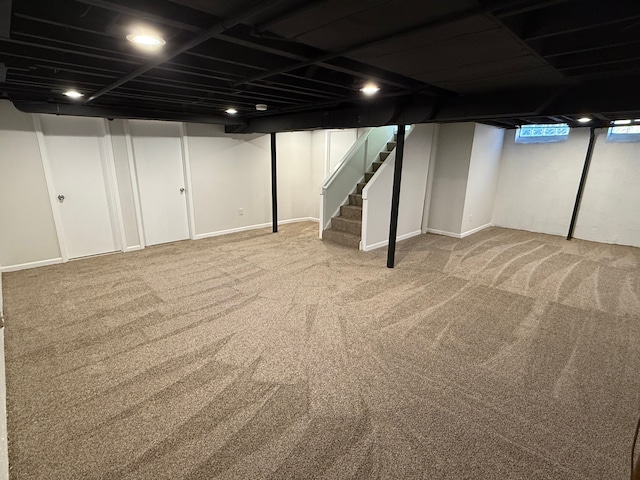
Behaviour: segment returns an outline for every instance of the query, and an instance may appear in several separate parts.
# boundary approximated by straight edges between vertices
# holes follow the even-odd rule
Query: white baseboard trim
[[[460,239],[464,238],[478,232],[482,230],[493,226],[492,222],[468,231],[461,233],[457,233],[428,228],[426,233],[431,233],[455,238]]]
[[[460,238],[464,238],[485,229],[493,226],[493,223],[489,223],[487,224],[486,224],[468,231],[461,234]]]
[[[388,245],[388,240],[380,242],[366,246],[361,245],[361,251],[371,251]],[[421,230],[416,230],[416,231],[401,235],[396,237],[396,243],[413,237],[422,234]]]
[[[211,232],[202,234],[197,234],[194,238],[194,240],[197,240],[235,233],[271,227],[273,222],[267,222],[269,223],[258,224],[247,226],[224,230],[215,232]],[[278,225],[282,225],[302,222],[311,221],[315,222],[319,222],[319,219],[311,217],[306,217],[304,218],[300,218],[278,221]]]
[[[136,245],[134,246],[126,247],[124,251],[125,251],[125,253],[142,250],[144,248],[140,245]]]
[[[21,264],[0,267],[0,272],[10,272],[27,269],[63,263],[62,258],[56,258],[47,260],[32,262]]]

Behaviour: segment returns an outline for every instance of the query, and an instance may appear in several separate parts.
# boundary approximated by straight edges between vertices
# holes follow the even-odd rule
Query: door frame
[[[111,140],[111,136],[105,124],[101,123],[102,128],[98,138],[101,163],[108,208],[114,243],[117,251],[124,251],[126,243],[124,239],[124,226],[119,194],[115,172],[115,162]],[[43,169],[61,256],[63,262],[69,262],[69,254],[61,218],[60,205],[57,199],[50,158],[47,151],[45,138],[40,117],[36,114],[31,114]]]
[[[182,172],[186,197],[186,212],[189,235],[189,239],[194,240],[196,235],[195,230],[195,217],[193,205],[192,184],[189,150],[187,139],[186,125],[182,122],[172,122],[178,124],[180,133],[178,138],[180,142]],[[144,220],[141,207],[141,202],[140,187],[137,172],[137,165],[131,130],[129,120],[125,119],[123,121],[131,179],[133,186],[133,194],[136,213],[136,217],[141,248],[145,248],[147,244],[144,228]]]

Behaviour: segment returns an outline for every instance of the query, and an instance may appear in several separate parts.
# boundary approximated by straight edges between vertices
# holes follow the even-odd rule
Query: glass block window
[[[608,128],[607,141],[616,142],[640,142],[640,123],[635,125],[621,125]]]
[[[516,143],[542,143],[566,141],[569,135],[570,129],[567,124],[534,124],[532,125],[521,125],[516,131]]]

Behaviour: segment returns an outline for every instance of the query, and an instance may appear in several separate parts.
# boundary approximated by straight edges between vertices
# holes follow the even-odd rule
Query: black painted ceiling
[[[622,118],[640,118],[640,1],[634,0],[310,0],[249,1],[245,0],[0,0],[0,98],[9,98],[23,111],[111,117],[168,119],[226,124],[229,132],[277,131],[323,127],[348,127],[397,123],[479,121],[505,127],[532,122],[572,122],[586,114],[603,124]],[[142,52],[124,38],[135,25],[154,27],[168,42],[155,53]],[[382,89],[374,98],[364,98],[359,89],[367,82],[376,82]],[[68,100],[61,93],[72,86],[86,95],[79,101]],[[240,111],[235,117],[224,113],[231,105]],[[255,111],[257,102],[269,105],[266,112]]]

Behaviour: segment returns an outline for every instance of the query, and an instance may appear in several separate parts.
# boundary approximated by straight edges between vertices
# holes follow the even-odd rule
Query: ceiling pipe
[[[218,115],[199,115],[177,112],[158,111],[154,110],[137,108],[131,109],[112,107],[85,106],[80,104],[66,104],[12,100],[15,107],[19,110],[25,113],[37,113],[116,119],[146,119],[176,121],[224,125],[241,125],[245,123],[240,119]]]
[[[90,96],[85,103],[88,104],[107,93],[116,88],[181,54],[225,31],[247,20],[252,17],[272,8],[284,0],[276,0],[272,2],[260,2],[247,9],[243,9],[242,12],[218,23],[209,29],[201,33],[188,42],[178,47],[173,49],[169,52],[161,55],[156,59],[140,67]]]

